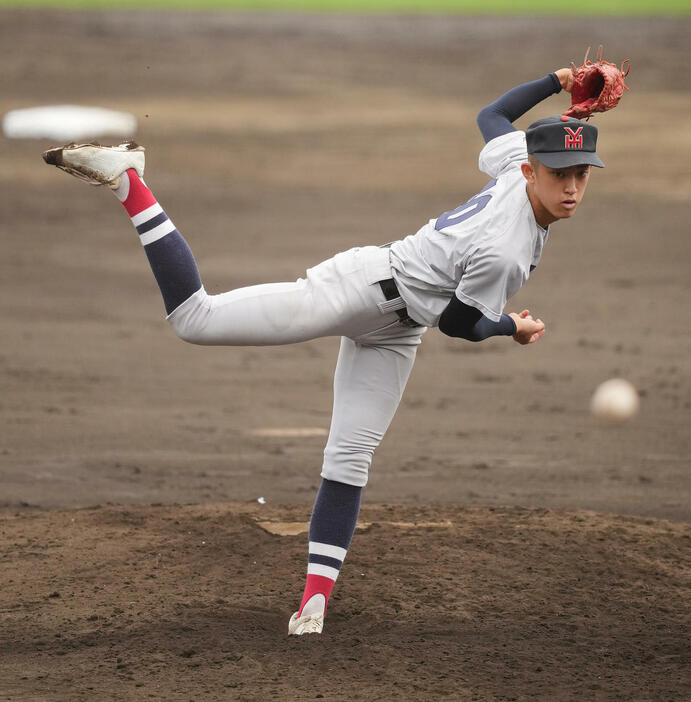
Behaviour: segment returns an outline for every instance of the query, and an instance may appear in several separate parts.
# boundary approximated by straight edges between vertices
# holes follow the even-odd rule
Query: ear
[[[524,177],[528,183],[532,184],[535,182],[536,176],[535,170],[533,166],[530,162],[525,162],[521,164],[521,170]]]

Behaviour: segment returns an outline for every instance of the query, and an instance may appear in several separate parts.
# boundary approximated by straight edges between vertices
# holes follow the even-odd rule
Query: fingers
[[[517,316],[523,322],[514,338],[517,342],[523,345],[534,343],[542,337],[545,331],[545,323],[540,319],[533,319],[528,309],[523,309]]]
[[[532,322],[529,329],[525,329],[514,337],[517,342],[523,345],[532,344],[539,340],[544,334],[546,330],[544,323],[540,320]]]
[[[531,336],[528,342],[530,344],[534,343],[538,340],[544,335],[545,331],[544,327],[543,329],[537,332]]]
[[[535,332],[531,335],[529,343],[533,343],[540,339],[544,335],[545,331],[545,325],[542,321],[538,319],[535,324],[537,328]]]
[[[524,330],[526,334],[531,335],[531,334],[545,329],[545,324],[540,320],[533,320],[531,316],[525,319]]]

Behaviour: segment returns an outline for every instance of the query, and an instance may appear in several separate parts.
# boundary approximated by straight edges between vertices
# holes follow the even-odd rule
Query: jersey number
[[[438,217],[434,228],[439,231],[447,227],[461,223],[483,210],[492,198],[492,193],[481,194],[496,184],[496,179],[492,179],[483,189],[483,191],[455,209],[444,213]]]

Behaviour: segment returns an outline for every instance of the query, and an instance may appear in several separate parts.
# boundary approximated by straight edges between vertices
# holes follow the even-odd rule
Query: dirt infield
[[[560,514],[542,510],[391,506],[364,509],[362,528],[330,606],[327,629],[321,637],[288,638],[285,605],[301,585],[305,537],[275,535],[286,521],[307,523],[309,508],[286,509],[232,504],[222,506],[103,508],[8,518],[2,523],[2,537],[15,548],[3,561],[0,594],[4,644],[1,649],[6,699],[182,699],[473,700],[512,699],[681,700],[691,681],[688,664],[689,529],[683,524],[585,513]]]
[[[500,338],[474,345],[427,332],[401,408],[375,459],[359,529],[332,599],[325,633],[319,640],[287,639],[284,629],[300,595],[306,547],[304,534],[278,535],[305,526],[319,479],[320,457],[329,420],[337,338],[284,348],[204,349],[179,343],[163,320],[162,304],[133,231],[110,194],[87,187],[41,164],[42,141],[3,141],[0,151],[1,271],[0,447],[0,700],[147,699],[684,700],[691,685],[688,654],[691,415],[688,292],[691,135],[683,126],[691,109],[691,74],[664,68],[686,65],[691,54],[691,20],[292,17],[219,14],[1,12],[0,110],[54,103],[94,104],[132,111],[141,123],[138,139],[147,146],[147,180],[194,250],[209,292],[253,283],[296,279],[309,266],[348,246],[391,242],[466,199],[485,184],[475,165],[481,141],[473,122],[478,109],[511,86],[581,58],[587,45],[604,43],[607,57],[631,59],[630,91],[616,111],[596,118],[605,170],[594,174],[577,218],[554,226],[541,265],[510,307],[528,307],[548,322],[545,338],[527,350]],[[620,374],[641,389],[642,413],[628,425],[605,427],[588,415],[588,399],[598,382]],[[563,94],[521,120],[518,127],[565,105]]]

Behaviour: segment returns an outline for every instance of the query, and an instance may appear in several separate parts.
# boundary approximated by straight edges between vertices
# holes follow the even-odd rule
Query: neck
[[[535,194],[533,189],[530,183],[526,183],[526,192],[533,211],[536,222],[542,227],[546,229],[551,224],[557,220],[542,204]]]

